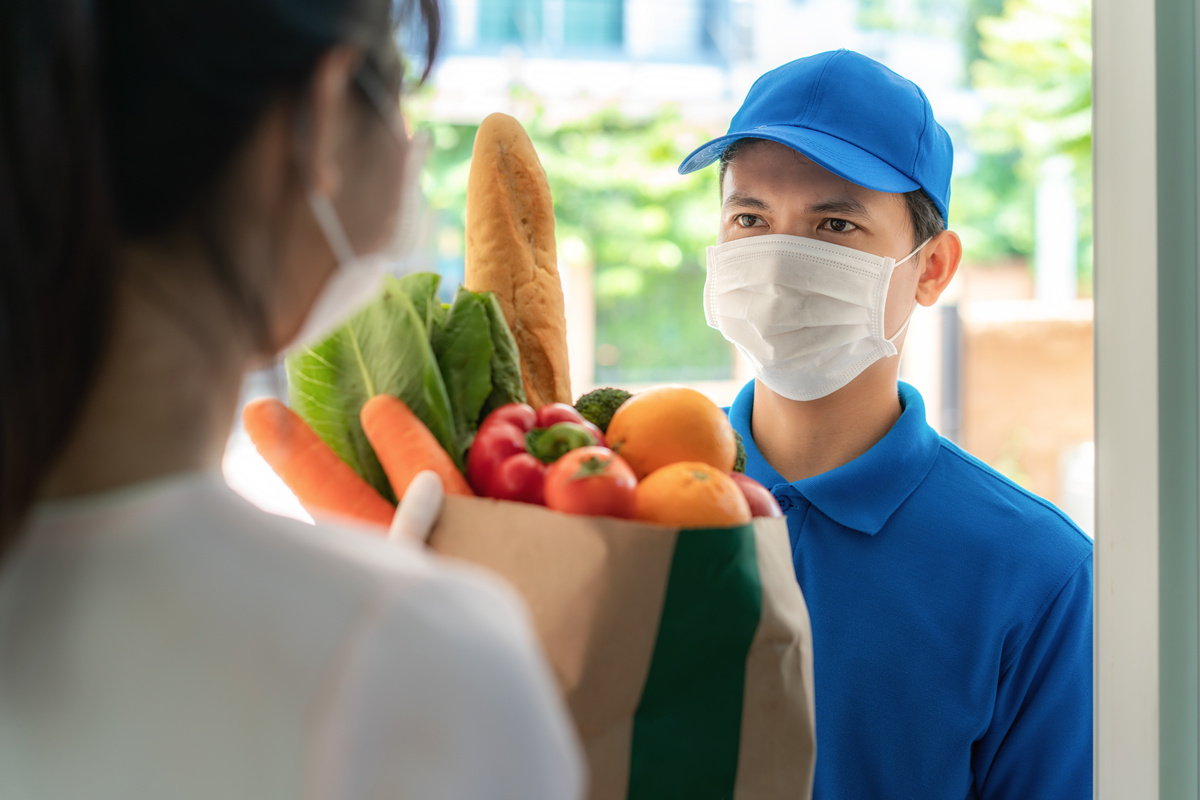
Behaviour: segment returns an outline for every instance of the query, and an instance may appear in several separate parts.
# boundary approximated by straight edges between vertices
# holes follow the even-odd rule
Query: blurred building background
[[[464,188],[475,127],[489,112],[504,111],[524,123],[545,165],[555,201],[560,264],[567,301],[572,382],[577,395],[596,385],[640,386],[671,382],[692,384],[725,405],[750,376],[731,346],[705,324],[701,303],[705,248],[715,240],[718,202],[715,167],[686,177],[675,173],[681,159],[708,138],[721,135],[755,77],[796,57],[845,46],[879,60],[922,87],[957,148],[949,225],[963,237],[966,261],[940,307],[919,310],[910,328],[901,376],[922,389],[934,427],[1025,486],[1059,504],[1090,532],[1092,527],[1091,92],[1090,6],[1087,0],[444,0],[446,42],[431,80],[409,103],[409,116],[432,144],[423,182],[427,211],[417,265],[441,272],[448,292],[462,279]]]

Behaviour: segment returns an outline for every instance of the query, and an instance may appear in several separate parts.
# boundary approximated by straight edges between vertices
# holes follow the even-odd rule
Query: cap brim
[[[920,188],[919,184],[890,165],[860,148],[843,140],[818,131],[779,124],[730,134],[711,140],[686,157],[678,169],[679,174],[687,174],[703,168],[716,161],[727,147],[735,141],[748,138],[764,139],[781,143],[806,156],[825,169],[857,185],[877,191],[893,193],[908,192]]]

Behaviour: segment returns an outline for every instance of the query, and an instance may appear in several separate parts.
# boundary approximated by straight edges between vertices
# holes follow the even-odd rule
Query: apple
[[[783,513],[778,503],[768,489],[753,479],[742,473],[734,472],[729,473],[743,493],[750,506],[752,517],[781,517]]]

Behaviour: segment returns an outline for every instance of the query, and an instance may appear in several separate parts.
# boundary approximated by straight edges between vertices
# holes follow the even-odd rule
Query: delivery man
[[[771,489],[786,514],[796,574],[809,606],[813,629],[818,747],[814,797],[888,800],[1090,798],[1092,794],[1092,542],[1061,511],[1006,479],[937,434],[926,422],[921,394],[898,380],[899,355],[914,307],[934,303],[953,277],[962,255],[959,237],[947,229],[953,146],[921,89],[877,62],[842,49],[799,59],[767,73],[754,84],[726,134],[705,144],[682,162],[683,174],[720,160],[722,205],[716,246],[709,248],[704,302],[707,319],[747,357],[755,372],[729,410],[747,448],[747,473]]]

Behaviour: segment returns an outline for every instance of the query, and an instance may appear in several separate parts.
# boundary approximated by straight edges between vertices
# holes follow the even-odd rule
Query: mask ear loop
[[[314,216],[326,239],[334,256],[340,265],[348,264],[355,259],[354,251],[343,226],[336,212],[328,195],[313,189],[308,192],[307,199]]]
[[[302,94],[297,98],[292,138],[294,163],[302,184],[307,187],[306,200],[336,260],[341,264],[353,259],[353,249],[328,195],[311,188],[311,178],[302,156],[310,147],[310,124],[308,94]],[[289,348],[285,347],[277,351],[269,369],[269,383],[272,394],[278,399],[286,400],[286,378],[285,361]]]
[[[292,138],[293,144],[293,158],[303,186],[306,190],[307,201],[317,223],[326,239],[332,253],[339,264],[346,263],[354,259],[354,250],[328,195],[312,187],[311,176],[305,166],[305,161],[302,155],[307,152],[311,145],[310,136],[310,106],[308,94],[303,92],[297,99]]]
[[[905,331],[908,327],[915,313],[916,308],[918,304],[914,297],[914,301],[907,316],[898,330],[890,337],[885,338],[885,341],[895,349],[895,342]],[[919,252],[932,240],[931,236],[919,245],[909,254],[893,265],[892,274],[894,275],[895,268],[908,261]]]
[[[933,237],[929,237],[919,245],[915,249],[902,259],[894,264],[893,269],[905,263],[909,260],[931,241]]]

